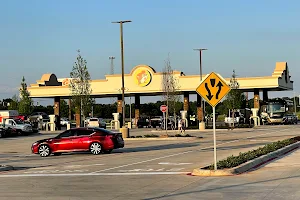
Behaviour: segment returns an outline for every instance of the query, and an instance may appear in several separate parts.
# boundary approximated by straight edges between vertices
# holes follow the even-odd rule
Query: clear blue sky
[[[275,66],[275,61],[287,61],[294,84],[295,91],[300,94],[300,85],[297,81],[300,77],[300,49],[300,28],[299,24],[300,14],[300,1],[258,0],[249,1],[233,0],[224,1],[182,0],[84,0],[0,0],[1,5],[0,20],[1,27],[0,38],[0,66],[1,70],[0,89],[0,99],[10,97],[17,92],[23,74],[28,84],[36,81],[45,73],[54,73],[59,77],[68,77],[77,54],[76,50],[81,49],[82,54],[88,63],[88,67],[93,79],[98,79],[109,73],[109,56],[115,56],[116,73],[120,72],[120,61],[119,26],[110,21],[123,20],[130,20],[134,22],[124,25],[125,55],[125,69],[127,73],[137,64],[149,64],[159,72],[163,68],[164,62],[170,52],[171,63],[174,69],[183,71],[187,74],[199,74],[199,56],[192,48],[209,48],[203,55],[203,61],[204,73],[215,71],[228,78],[234,68],[239,76],[252,76],[271,75]],[[282,93],[274,93],[270,96],[281,96]],[[286,95],[293,95],[289,91]]]

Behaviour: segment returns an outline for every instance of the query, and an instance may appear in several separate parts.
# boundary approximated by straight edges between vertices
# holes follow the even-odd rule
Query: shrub
[[[218,162],[217,164],[217,168],[220,169],[232,168],[242,164],[250,160],[252,160],[261,156],[277,150],[284,147],[294,143],[300,140],[300,137],[294,137],[296,138],[292,138],[267,144],[263,147],[243,153],[239,153],[239,155],[237,156],[230,156],[225,159]],[[214,168],[214,164],[209,166],[204,169],[208,169],[213,170]]]
[[[149,135],[144,135],[145,138],[148,138],[159,137],[159,135],[151,134],[147,134]]]

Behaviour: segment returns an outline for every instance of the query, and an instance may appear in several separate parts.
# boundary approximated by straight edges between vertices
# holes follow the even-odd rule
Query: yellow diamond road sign
[[[227,95],[231,88],[230,87],[221,76],[213,72],[212,72],[202,81],[198,87],[197,86],[196,92],[201,96],[213,107],[214,107]]]

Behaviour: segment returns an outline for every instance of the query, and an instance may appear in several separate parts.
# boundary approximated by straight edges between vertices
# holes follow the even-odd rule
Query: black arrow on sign
[[[215,85],[215,79],[210,79],[210,82],[213,88]]]
[[[208,93],[208,95],[206,95],[209,100],[211,100],[213,96],[212,94],[211,96],[211,92],[209,88],[207,83],[205,83],[205,87]]]
[[[223,86],[223,84],[219,81],[218,85],[217,83],[218,90],[216,94],[216,99],[219,99],[219,95],[221,91],[221,89]]]

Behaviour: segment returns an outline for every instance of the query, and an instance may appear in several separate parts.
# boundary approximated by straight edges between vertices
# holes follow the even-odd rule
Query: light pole
[[[120,36],[121,52],[121,61],[122,77],[122,89],[121,87],[122,93],[122,122],[123,128],[125,125],[125,104],[124,100],[125,94],[124,94],[125,89],[124,84],[124,54],[123,47],[124,49],[123,44],[123,23],[127,23],[132,22],[128,20],[126,21],[121,21],[111,22],[114,23],[119,23],[120,25]]]
[[[109,57],[109,58],[111,62],[110,71],[111,69],[110,73],[111,75],[114,74],[114,67],[113,60],[116,58],[112,56]]]
[[[294,115],[296,115],[297,111],[296,97],[296,93],[294,92],[293,91],[294,95]]]
[[[200,61],[200,83],[202,80],[202,51],[209,50],[204,48],[200,48],[198,49],[194,49],[195,51],[199,51]],[[203,105],[204,105],[202,99],[200,95],[198,93],[197,97],[200,99],[202,111],[202,118],[200,119],[202,123],[204,118],[203,113],[205,113],[205,109]]]
[[[130,111],[130,123],[132,123],[132,119],[131,114],[132,114],[131,101],[131,96],[129,96],[130,105],[129,109],[130,107],[129,113]],[[132,127],[132,124],[131,125]]]

